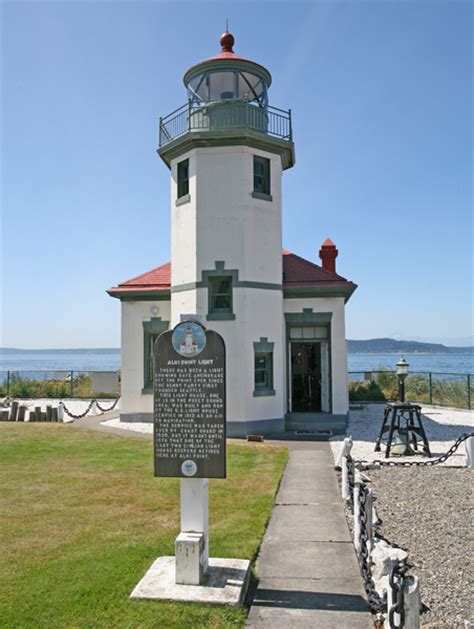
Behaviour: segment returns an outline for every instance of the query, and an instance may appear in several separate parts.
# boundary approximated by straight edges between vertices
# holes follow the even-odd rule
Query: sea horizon
[[[25,373],[43,371],[47,372],[92,371],[120,371],[120,348],[55,349],[43,350],[22,350],[8,351],[8,348],[0,348],[0,372],[12,371]],[[474,353],[459,352],[437,353],[415,352],[352,353],[348,351],[348,372],[357,372],[376,371],[382,369],[388,369],[395,370],[396,361],[403,355],[409,363],[411,372],[418,372],[474,374]]]

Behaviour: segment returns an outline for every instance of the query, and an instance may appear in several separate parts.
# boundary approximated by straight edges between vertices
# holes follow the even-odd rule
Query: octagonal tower
[[[205,325],[218,331],[225,339],[227,351],[228,432],[230,436],[246,434],[246,422],[252,422],[253,430],[274,428],[279,431],[284,424],[286,386],[284,367],[286,359],[282,280],[282,232],[281,183],[282,171],[294,165],[291,113],[268,105],[268,92],[272,79],[266,67],[233,53],[234,37],[228,31],[221,36],[221,53],[191,67],[183,76],[189,102],[160,121],[160,144],[158,152],[171,171],[171,224],[172,228],[171,293],[171,325],[178,323],[182,314],[202,314]],[[259,367],[258,360],[268,363]]]

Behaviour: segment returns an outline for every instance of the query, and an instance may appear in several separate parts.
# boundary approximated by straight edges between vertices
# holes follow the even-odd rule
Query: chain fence
[[[373,613],[379,615],[383,614],[388,615],[390,629],[402,629],[405,625],[405,606],[404,593],[407,589],[406,579],[414,577],[408,577],[407,573],[411,566],[407,562],[395,561],[388,576],[388,587],[390,591],[390,602],[386,594],[383,598],[376,589],[372,575],[370,548],[374,537],[387,542],[376,530],[382,522],[373,523],[373,515],[368,512],[373,509],[372,503],[375,498],[371,494],[369,499],[369,490],[361,471],[386,467],[428,467],[440,464],[449,459],[467,439],[474,437],[474,431],[459,436],[447,452],[435,459],[424,461],[390,461],[374,460],[370,462],[365,460],[354,460],[349,453],[342,457],[342,464],[345,468],[342,479],[346,475],[348,488],[346,504],[354,519],[353,525],[354,537],[360,571],[363,581],[368,603]],[[421,613],[427,610],[426,606],[421,605]]]

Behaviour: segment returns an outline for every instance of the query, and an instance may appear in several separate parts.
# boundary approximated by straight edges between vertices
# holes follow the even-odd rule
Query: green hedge
[[[93,397],[102,398],[115,398],[119,394],[118,390],[116,395],[108,393],[92,392],[91,386],[92,382],[91,376],[87,374],[81,374],[73,378],[72,387],[70,380],[59,380],[55,379],[39,380],[28,378],[24,378],[19,374],[11,371],[8,395],[13,398],[69,398],[73,397],[82,398],[89,398]],[[5,381],[0,387],[0,396],[6,397],[7,393],[7,384]]]
[[[411,374],[405,380],[405,397],[408,401],[423,403],[431,403],[443,406],[451,406],[461,408],[468,408],[469,398],[467,383],[467,376],[457,380],[442,380],[433,373],[431,385],[431,400],[430,396],[430,380],[428,374]],[[363,381],[349,380],[349,401],[389,401],[398,399],[398,378],[395,372],[385,369],[381,369],[373,374],[373,379]],[[471,389],[470,394],[471,404],[474,404],[474,382],[472,377],[470,385]]]

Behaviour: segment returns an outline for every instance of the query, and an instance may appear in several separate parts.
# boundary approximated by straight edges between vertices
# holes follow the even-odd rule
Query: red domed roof
[[[194,74],[195,69],[207,63],[223,60],[238,61],[251,64],[262,70],[267,77],[269,86],[271,83],[271,76],[268,70],[260,64],[240,55],[238,55],[232,50],[235,43],[235,37],[229,32],[227,31],[222,34],[220,38],[221,52],[200,62],[195,64],[189,68],[185,74],[184,79],[185,85],[190,74]]]

